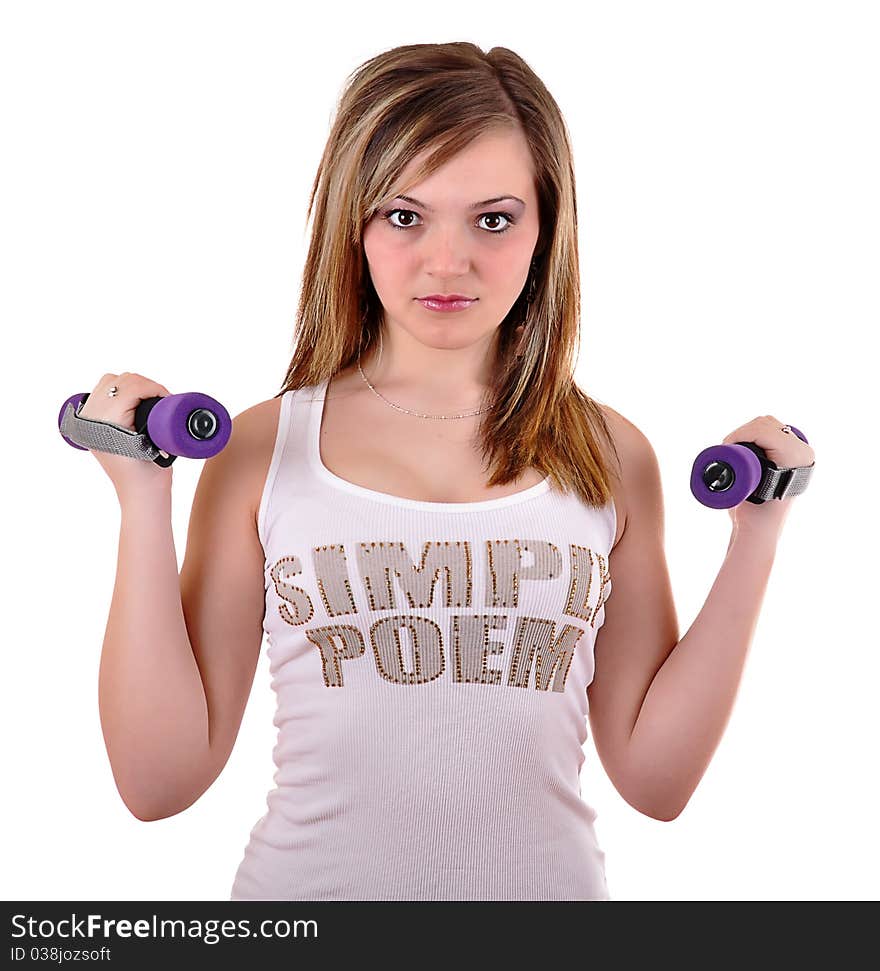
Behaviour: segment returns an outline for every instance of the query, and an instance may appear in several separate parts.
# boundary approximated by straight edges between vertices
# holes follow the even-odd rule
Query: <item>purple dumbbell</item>
[[[798,494],[804,490],[814,466],[781,469],[768,459],[763,449],[751,442],[713,445],[701,451],[694,461],[690,481],[690,488],[695,498],[704,505],[717,509],[734,507],[745,500],[759,504],[769,499]],[[794,426],[788,426],[803,442],[808,443],[805,435]]]
[[[231,417],[225,407],[214,398],[200,392],[190,392],[148,398],[141,401],[135,412],[135,429],[131,436],[143,435],[151,445],[167,454],[167,458],[160,455],[152,460],[166,467],[178,456],[201,459],[209,458],[218,453],[227,445],[232,429]],[[59,432],[68,404],[77,412],[90,395],[86,392],[72,395],[62,404],[58,418]],[[62,433],[62,437],[72,447],[83,450],[90,449]],[[99,427],[101,422],[92,422]]]

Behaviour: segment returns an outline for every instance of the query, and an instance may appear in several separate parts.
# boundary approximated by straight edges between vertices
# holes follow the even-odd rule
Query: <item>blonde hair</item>
[[[535,166],[540,228],[529,280],[499,328],[494,373],[478,435],[493,487],[515,481],[529,466],[539,470],[559,489],[575,491],[588,505],[603,506],[611,497],[611,476],[620,477],[619,457],[608,425],[598,404],[577,386],[573,377],[580,341],[580,294],[575,183],[570,143],[565,122],[554,99],[525,61],[510,49],[497,46],[486,53],[470,42],[403,45],[369,59],[348,76],[312,188],[307,217],[314,215],[295,326],[295,349],[280,392],[319,384],[352,365],[379,340],[383,311],[365,265],[361,232],[384,200],[406,190],[399,183],[400,172],[417,156],[431,149],[410,184],[415,185],[480,136],[502,130],[521,130],[529,145]],[[519,325],[523,325],[521,345],[517,345]]]

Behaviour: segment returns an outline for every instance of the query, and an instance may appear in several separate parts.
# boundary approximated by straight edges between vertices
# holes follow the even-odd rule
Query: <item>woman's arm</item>
[[[640,787],[651,792],[655,817],[669,821],[681,813],[706,770],[729,721],[775,556],[778,533],[762,528],[734,527],[726,557],[701,611],[654,676],[637,717],[629,743],[629,772],[640,781]]]
[[[153,819],[153,807],[189,779],[202,777],[209,762],[208,711],[203,683],[188,636],[182,607],[172,525],[171,476],[154,487],[120,493],[121,521],[116,578],[102,650],[99,673],[99,711],[104,738],[116,785],[126,806],[138,819]]]
[[[744,502],[728,511],[734,526],[725,559],[702,610],[685,636],[680,635],[664,547],[664,504],[659,462],[648,438],[631,422],[610,410],[612,428],[621,458],[625,500],[624,530],[608,559],[613,588],[605,606],[605,619],[594,644],[595,672],[588,690],[590,723],[597,752],[612,783],[631,806],[654,819],[671,820],[683,810],[705,771],[729,720],[772,566],[779,536],[794,497],[757,504]],[[811,447],[781,431],[781,423],[766,415],[729,435],[727,440],[757,441],[781,468],[808,464],[814,459]]]
[[[193,500],[183,568],[178,572],[172,527],[170,479],[153,490],[120,495],[122,519],[117,577],[100,667],[100,712],[106,744],[118,790],[130,812],[143,821],[159,820],[187,809],[214,782],[228,759],[237,736],[258,662],[263,636],[264,601],[263,552],[257,532],[256,511],[275,439],[280,399],[272,399],[235,416],[229,442],[221,452],[204,462]]]

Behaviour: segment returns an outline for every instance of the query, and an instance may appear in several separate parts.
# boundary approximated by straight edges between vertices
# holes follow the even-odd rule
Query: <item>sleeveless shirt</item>
[[[580,781],[596,640],[612,585],[608,565],[616,530],[615,503],[595,508],[543,481],[512,495],[475,502],[435,502],[396,497],[351,483],[324,467],[318,444],[328,381],[282,395],[276,439],[258,511],[258,533],[265,552],[265,631],[276,708],[275,785],[266,798],[267,810],[252,829],[233,882],[231,900],[610,900],[594,824],[597,813],[582,797]]]

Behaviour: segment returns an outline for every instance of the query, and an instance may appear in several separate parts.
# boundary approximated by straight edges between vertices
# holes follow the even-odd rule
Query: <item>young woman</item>
[[[101,721],[119,794],[138,819],[155,820],[184,811],[214,782],[232,753],[266,633],[277,705],[276,782],[235,876],[231,899],[609,900],[603,856],[579,779],[588,720],[602,765],[625,801],[651,818],[670,821],[682,811],[711,759],[730,713],[788,501],[737,507],[728,556],[703,612],[681,640],[664,553],[661,482],[654,449],[632,422],[586,395],[574,382],[580,305],[575,184],[567,129],[554,99],[524,61],[509,49],[452,43],[399,47],[367,61],[348,81],[313,187],[308,214],[316,210],[298,314],[295,350],[279,393],[239,414],[226,450],[204,463],[191,514],[185,562],[178,577],[170,517],[172,469],[94,452],[116,486],[122,510],[119,564],[100,670]],[[82,414],[131,425],[138,402],[169,389],[139,374],[103,375]],[[767,417],[740,428],[725,440],[755,440],[787,465],[809,464],[808,447]]]

